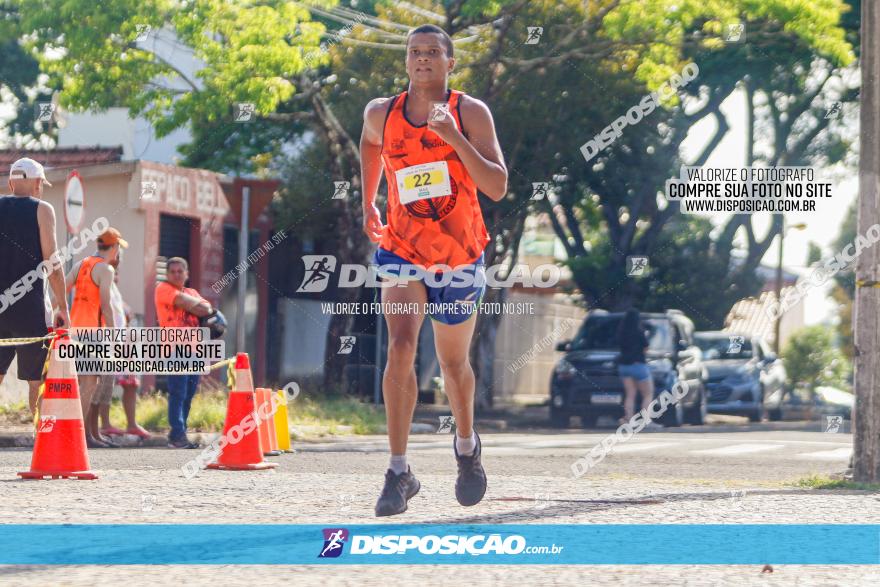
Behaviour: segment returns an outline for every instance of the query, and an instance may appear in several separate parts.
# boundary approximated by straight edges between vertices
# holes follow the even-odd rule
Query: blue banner
[[[187,564],[640,564],[816,564],[827,565],[880,564],[880,525],[431,525],[423,524],[401,525],[179,525],[157,524],[107,525],[16,525],[0,525],[0,564],[109,564],[114,565]]]

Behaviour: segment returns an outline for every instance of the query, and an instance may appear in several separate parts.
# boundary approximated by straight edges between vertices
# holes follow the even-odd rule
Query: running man
[[[436,286],[436,274],[425,269],[439,263],[475,276],[484,275],[483,251],[489,240],[477,196],[478,189],[496,202],[505,196],[507,185],[507,172],[489,109],[480,101],[448,87],[448,77],[455,64],[453,45],[448,33],[433,25],[422,25],[408,33],[405,64],[409,80],[408,90],[389,98],[374,99],[366,106],[360,147],[363,194],[364,231],[372,241],[380,244],[373,261],[383,269],[382,303],[416,304],[420,310],[413,314],[385,314],[389,333],[388,356],[383,384],[391,456],[385,484],[374,510],[377,516],[395,515],[407,510],[407,502],[421,487],[407,463],[406,448],[418,391],[414,363],[425,303],[454,304],[460,311],[432,315],[436,351],[457,428],[453,448],[459,470],[454,492],[460,504],[471,507],[482,500],[488,483],[481,462],[481,442],[473,427],[475,380],[469,361],[469,350],[476,319],[470,319],[485,288],[483,277],[470,287]],[[375,198],[383,167],[388,188],[387,226],[383,226]],[[405,279],[414,269],[421,274],[415,279]]]
[[[33,159],[23,158],[14,162],[10,169],[8,185],[12,195],[0,196],[0,295],[0,338],[25,338],[46,336],[49,320],[58,328],[67,328],[69,321],[63,269],[57,255],[55,208],[41,199],[44,184],[52,186],[46,179],[44,167]],[[1,383],[13,359],[17,357],[17,378],[28,382],[30,411],[35,412],[47,350],[41,342],[13,346],[0,347],[0,381]],[[44,286],[46,280],[57,303],[57,308],[52,319]],[[49,261],[54,254],[55,260],[48,275],[36,269],[42,261]]]

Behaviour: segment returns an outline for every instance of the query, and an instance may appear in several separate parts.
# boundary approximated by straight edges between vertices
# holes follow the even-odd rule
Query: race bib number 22
[[[405,205],[418,200],[430,198],[449,196],[452,192],[447,161],[438,161],[408,167],[395,172],[396,180],[400,202]]]

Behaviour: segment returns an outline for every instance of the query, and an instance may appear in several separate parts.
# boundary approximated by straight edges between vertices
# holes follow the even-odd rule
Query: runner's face
[[[184,285],[188,277],[188,272],[181,263],[173,263],[167,267],[166,272],[167,280],[173,285],[180,287]]]
[[[441,35],[434,33],[416,33],[409,39],[406,61],[406,67],[410,80],[414,83],[431,84],[445,81],[448,75],[452,70],[455,62],[453,58],[448,57]]]

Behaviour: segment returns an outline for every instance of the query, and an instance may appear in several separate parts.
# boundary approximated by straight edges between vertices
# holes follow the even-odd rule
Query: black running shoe
[[[389,516],[399,514],[407,511],[407,501],[418,493],[420,485],[408,466],[407,471],[396,475],[391,469],[387,470],[385,477],[385,484],[375,507],[375,513],[377,517]]]
[[[185,437],[177,440],[167,442],[167,447],[175,449],[195,449],[200,448],[200,444],[191,442]]]
[[[462,506],[473,506],[481,501],[487,489],[487,480],[484,468],[481,463],[481,443],[479,435],[474,431],[476,439],[476,446],[472,455],[464,456],[458,454],[455,438],[453,442],[458,468],[458,475],[455,487],[456,498]]]

